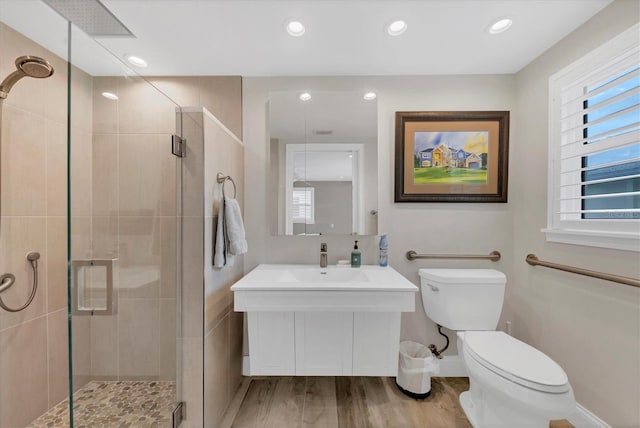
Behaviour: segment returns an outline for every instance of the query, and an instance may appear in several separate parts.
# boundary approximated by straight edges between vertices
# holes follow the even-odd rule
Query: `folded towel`
[[[234,256],[228,253],[227,236],[225,229],[225,217],[224,200],[219,204],[217,224],[215,233],[214,256],[213,265],[217,268],[222,268],[225,266],[232,266],[234,261]]]
[[[224,201],[225,229],[229,245],[228,252],[235,255],[245,254],[248,250],[248,245],[245,236],[245,232],[240,207],[238,202],[235,198],[224,197]]]

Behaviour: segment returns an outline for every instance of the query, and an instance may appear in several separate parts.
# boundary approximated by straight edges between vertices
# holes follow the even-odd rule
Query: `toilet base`
[[[396,379],[396,385],[401,392],[406,395],[410,397],[410,398],[423,400],[430,396],[431,392],[431,390],[430,390],[425,393],[415,393],[407,390],[403,388],[398,384]]]
[[[504,396],[496,391],[492,391],[484,389],[475,381],[473,377],[470,377],[470,389],[460,394],[459,399],[462,408],[469,421],[474,428],[511,428],[515,427],[526,428],[548,428],[550,419],[546,414],[536,412],[533,408],[529,408],[521,403],[517,403],[511,399],[514,397]]]
[[[471,424],[474,428],[478,427],[478,425],[475,407],[471,399],[470,391],[465,391],[460,394],[459,399],[462,408],[467,418]]]

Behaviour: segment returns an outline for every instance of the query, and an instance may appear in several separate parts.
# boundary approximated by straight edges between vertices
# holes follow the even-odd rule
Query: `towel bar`
[[[225,175],[219,172],[216,179],[218,183],[222,184],[222,190],[223,198],[225,195],[225,185],[228,180],[232,183],[234,191],[234,195],[233,198],[235,199],[237,195],[237,190],[236,185],[234,181],[231,177],[232,176]]]

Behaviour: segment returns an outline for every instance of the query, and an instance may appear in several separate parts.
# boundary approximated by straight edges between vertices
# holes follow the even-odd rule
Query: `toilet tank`
[[[495,330],[500,316],[503,302],[506,277],[502,272],[490,269],[420,269],[421,292],[424,308],[427,316],[436,323],[452,330]]]

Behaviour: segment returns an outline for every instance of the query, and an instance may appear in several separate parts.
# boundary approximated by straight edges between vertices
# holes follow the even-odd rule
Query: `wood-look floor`
[[[394,378],[366,377],[262,377],[252,379],[248,390],[232,425],[235,428],[312,428],[411,428],[415,427],[444,428],[472,428],[458,402],[459,394],[468,389],[468,378],[432,378],[432,395],[424,400],[414,400],[402,394],[396,386]],[[568,428],[573,426],[565,421],[553,421],[549,428]]]

